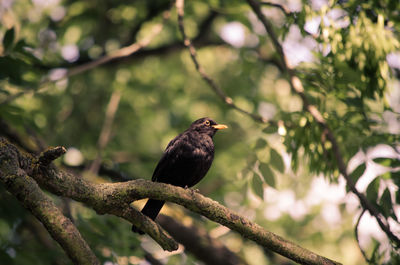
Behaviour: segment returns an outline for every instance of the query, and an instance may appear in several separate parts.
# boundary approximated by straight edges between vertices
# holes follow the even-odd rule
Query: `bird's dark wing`
[[[154,181],[161,182],[183,187],[187,186],[190,187],[194,185],[203,178],[211,165],[213,158],[214,151],[213,150],[213,144],[211,138],[207,136],[206,140],[197,138],[188,132],[185,132],[173,139],[167,147],[153,174],[152,180]]]
[[[178,153],[183,142],[182,134],[180,134],[170,141],[165,150],[154,171],[152,177],[152,181],[156,182],[161,180],[158,179],[158,178],[162,172],[166,172],[166,168],[173,158],[177,156],[177,152]]]

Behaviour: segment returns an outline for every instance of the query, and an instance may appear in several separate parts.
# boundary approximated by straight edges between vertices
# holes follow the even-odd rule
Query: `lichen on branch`
[[[149,235],[166,250],[171,251],[177,249],[178,245],[159,225],[130,206],[131,202],[145,198],[150,198],[169,201],[179,204],[194,212],[198,213],[235,231],[239,232],[242,236],[251,240],[264,247],[302,264],[341,264],[324,257],[320,256],[269,231],[241,216],[215,201],[200,194],[191,189],[186,189],[162,183],[157,183],[139,179],[126,182],[114,183],[90,183],[82,178],[57,169],[53,164],[46,167],[39,167],[36,158],[19,150],[14,146],[2,138],[0,144],[0,154],[5,154],[12,149],[17,154],[7,159],[7,165],[11,165],[14,170],[22,170],[30,173],[30,177],[34,179],[40,186],[55,194],[67,197],[82,202],[91,207],[99,214],[112,214],[127,220]],[[3,157],[1,159],[1,170],[4,166]]]

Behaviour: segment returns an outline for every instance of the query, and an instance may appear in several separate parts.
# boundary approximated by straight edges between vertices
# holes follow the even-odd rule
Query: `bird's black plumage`
[[[214,144],[212,139],[217,130],[227,128],[225,125],[219,125],[210,118],[202,118],[193,122],[189,128],[170,141],[155,169],[152,177],[152,181],[165,183],[183,187],[192,187],[204,177],[212,164],[214,156]],[[165,202],[153,199],[149,199],[141,212],[154,220],[157,216]],[[131,228],[135,232],[143,233],[134,226]]]

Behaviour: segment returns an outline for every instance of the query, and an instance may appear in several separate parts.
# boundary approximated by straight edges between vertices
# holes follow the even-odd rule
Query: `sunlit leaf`
[[[387,187],[380,198],[380,206],[381,211],[385,217],[394,216],[395,216],[394,213],[393,206],[389,189]],[[396,217],[395,218],[396,220]]]
[[[379,187],[380,177],[377,177],[369,184],[366,192],[367,199],[371,202],[375,204],[377,201],[378,197],[378,193]]]
[[[353,183],[356,183],[360,177],[364,172],[366,168],[366,167],[365,163],[363,163],[359,165],[356,169],[351,172],[349,176],[353,181]]]
[[[262,130],[264,133],[268,134],[272,134],[277,132],[278,131],[278,127],[276,125],[272,125],[272,124],[268,126]]]
[[[252,189],[256,195],[262,199],[263,197],[263,191],[264,193],[263,187],[263,183],[261,179],[257,174],[253,174],[252,181]]]
[[[396,159],[386,158],[376,158],[372,160],[374,161],[374,162],[379,164],[383,166],[390,167],[396,167],[400,166],[400,160]]]
[[[267,145],[267,143],[265,139],[261,138],[257,139],[255,146],[255,149],[261,149],[266,147]]]
[[[260,163],[259,168],[260,171],[264,180],[269,186],[274,187],[275,187],[275,177],[273,172],[269,166],[268,164],[264,163]]]
[[[275,149],[271,149],[270,152],[270,162],[271,166],[272,166],[276,169],[281,172],[284,172],[285,167],[284,164],[283,160],[281,156]]]

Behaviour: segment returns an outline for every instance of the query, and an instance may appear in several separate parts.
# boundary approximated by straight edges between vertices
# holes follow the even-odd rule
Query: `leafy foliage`
[[[293,94],[271,41],[246,3],[239,1],[186,1],[184,22],[187,33],[194,41],[202,67],[240,108],[272,121],[267,126],[256,123],[252,118],[227,106],[208,88],[195,69],[179,33],[175,9],[171,8],[171,18],[164,23],[162,32],[154,38],[150,44],[134,54],[65,78],[65,74],[146,37],[154,25],[163,21],[163,13],[170,8],[170,1],[108,1],[104,2],[76,1],[21,1],[1,5],[2,17],[0,59],[0,118],[11,125],[31,143],[35,142],[76,148],[82,157],[79,166],[87,168],[100,155],[103,163],[130,176],[150,179],[155,164],[169,140],[199,117],[208,116],[229,125],[230,130],[215,136],[216,157],[208,176],[198,185],[201,192],[271,229],[333,257],[339,257],[344,264],[364,264],[361,254],[353,258],[345,253],[358,252],[352,231],[354,214],[359,213],[344,199],[330,201],[328,191],[320,191],[318,176],[323,175],[333,187],[341,187],[344,194],[350,191],[342,187],[334,151],[325,131],[303,108],[301,100]],[[365,186],[365,195],[384,217],[398,223],[399,213],[394,211],[400,202],[399,123],[399,66],[387,59],[399,52],[399,1],[327,1],[320,6],[304,0],[299,6],[287,6],[288,14],[274,7],[263,5],[263,9],[272,22],[287,55],[303,84],[307,99],[319,110],[331,129],[346,162],[380,145],[392,146],[393,157],[377,156],[372,161],[367,158],[348,174],[355,183],[361,183],[371,164],[386,167],[384,173],[377,173]],[[103,262],[109,261],[124,264],[144,258],[141,244],[148,244],[146,250],[159,251],[157,247],[130,234],[128,224],[116,218],[98,215],[77,203],[70,203],[71,216],[89,244]],[[53,264],[63,253],[57,246],[49,252],[42,244],[31,243],[42,235],[30,227],[31,217],[1,187],[0,238],[0,264]],[[219,237],[229,248],[251,264],[257,264],[254,255],[275,264],[275,260],[261,250],[228,231]],[[400,257],[389,241],[364,246],[372,263],[396,262]],[[121,97],[113,120],[110,126],[111,134],[104,148],[99,151],[99,139],[111,98],[118,93]],[[171,206],[168,212],[177,212],[185,222],[205,225],[209,231],[218,231],[214,224],[206,223],[197,216],[184,217],[177,207]],[[171,264],[194,260],[193,256],[177,253],[165,259]],[[93,181],[103,182],[102,178],[84,174]],[[69,165],[66,157],[62,164]]]

